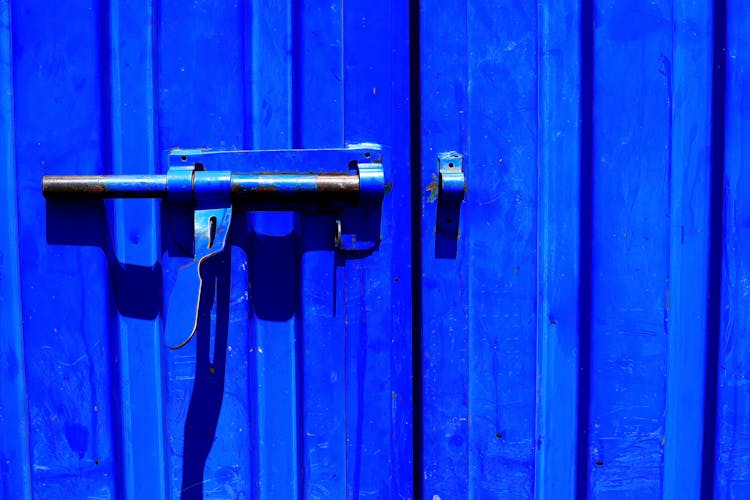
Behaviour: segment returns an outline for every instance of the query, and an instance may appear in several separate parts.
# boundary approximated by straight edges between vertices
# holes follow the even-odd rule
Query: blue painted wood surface
[[[750,277],[750,252],[748,248],[748,225],[750,221],[750,199],[746,185],[750,171],[747,154],[748,109],[746,103],[750,81],[748,72],[750,61],[746,49],[750,41],[748,4],[731,0],[726,3],[726,47],[723,71],[726,82],[722,96],[725,104],[724,123],[723,168],[713,180],[722,196],[722,232],[716,235],[717,254],[722,258],[721,265],[712,268],[715,273],[720,274],[720,290],[713,290],[717,311],[714,337],[717,359],[714,366],[718,388],[715,425],[715,486],[713,492],[717,498],[743,498],[750,495],[750,420],[747,415],[750,398],[747,382],[750,366],[748,351],[750,347],[750,304],[747,281]]]
[[[272,2],[86,1],[74,3],[0,0],[0,219],[0,465],[0,498],[541,498],[746,498],[750,493],[750,394],[746,388],[750,327],[746,124],[748,5],[740,0],[467,2]],[[165,174],[170,148],[258,149],[324,148],[371,141],[383,145],[387,187],[378,251],[363,256],[334,250],[335,216],[327,214],[235,212],[229,251],[209,265],[196,340],[176,353],[163,348],[163,317],[178,269],[191,259],[173,234],[172,215],[153,199],[71,204],[43,201],[40,182],[42,174]],[[469,190],[458,214],[458,238],[438,228],[438,153],[462,152]]]
[[[0,332],[0,372],[3,378],[0,387],[0,498],[31,498],[31,468],[29,460],[29,422],[26,395],[26,384],[20,288],[21,284],[18,225],[14,223],[18,218],[17,176],[14,142],[14,111],[12,87],[13,75],[11,47],[12,32],[10,22],[11,14],[7,1],[0,4],[0,90],[0,136],[0,143],[5,145],[0,151],[0,174],[4,177],[0,190],[0,213],[6,222],[0,230]]]
[[[712,166],[711,148],[712,90],[720,91],[712,81],[713,46],[712,37],[714,32],[711,5],[706,2],[675,2],[674,7],[674,22],[670,108],[671,112],[670,207],[669,288],[667,326],[667,383],[663,470],[663,498],[700,498],[701,492],[710,487],[703,464],[704,450],[713,447],[712,430],[704,431],[704,415],[709,411],[705,405],[714,389],[706,386],[707,352],[707,339],[709,308],[707,298],[711,295],[709,274],[716,270],[710,266],[710,239],[715,230],[710,224],[711,210],[719,208],[711,200]]]
[[[672,14],[670,2],[609,4],[594,2],[594,26],[591,94],[587,103],[592,109],[590,148],[591,175],[582,182],[590,183],[591,205],[591,271],[588,344],[590,362],[587,373],[589,379],[588,430],[584,445],[588,447],[588,470],[588,490],[592,495],[625,494],[653,497],[660,494],[664,447],[669,279],[670,158],[672,122]],[[642,68],[635,76],[632,67]]]
[[[571,498],[575,496],[577,444],[580,437],[578,408],[580,351],[578,337],[581,326],[579,293],[581,280],[587,277],[581,273],[581,248],[586,245],[581,239],[581,183],[582,177],[581,160],[582,132],[580,98],[575,89],[581,88],[581,7],[564,1],[550,0],[539,4],[539,84],[538,88],[539,122],[538,151],[539,201],[537,217],[538,230],[537,339],[537,399],[535,481],[534,489],[536,498]],[[560,467],[560,463],[568,463],[570,467]]]

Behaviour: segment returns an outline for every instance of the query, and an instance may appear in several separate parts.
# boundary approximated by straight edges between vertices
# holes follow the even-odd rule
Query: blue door
[[[750,443],[750,296],[748,292],[750,216],[747,94],[750,87],[748,3],[740,1],[584,1],[496,2],[469,0],[465,2],[423,2],[420,21],[421,114],[413,129],[421,142],[421,306],[422,329],[415,340],[415,364],[423,375],[415,389],[415,420],[422,422],[415,459],[420,476],[415,486],[422,498],[750,498],[748,447]],[[468,189],[453,247],[447,246],[439,199],[431,195],[440,152],[455,149],[461,153]]]
[[[166,2],[0,2],[0,152],[2,232],[0,236],[0,425],[0,498],[406,498],[412,496],[411,312],[409,178],[410,167],[408,6],[403,3],[341,2]],[[47,199],[41,193],[43,175],[141,175],[158,184],[170,167],[186,165],[253,174],[341,172],[348,175],[356,161],[383,169],[385,197],[378,210],[360,215],[289,204],[266,211],[233,204],[226,250],[202,262],[200,293],[194,280],[180,277],[193,268],[193,205],[150,199]],[[167,349],[174,317],[184,341],[195,323],[195,336],[180,349]],[[271,152],[233,155],[238,150]]]
[[[434,500],[512,498],[750,498],[750,203],[747,162],[750,7],[742,0],[463,2],[144,1],[0,1],[0,498],[425,498]]]

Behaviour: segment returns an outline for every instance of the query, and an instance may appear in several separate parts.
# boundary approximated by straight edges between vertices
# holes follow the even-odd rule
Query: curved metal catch
[[[167,345],[170,349],[178,349],[184,346],[194,337],[198,322],[198,316],[203,279],[201,275],[201,264],[210,258],[224,251],[229,233],[229,227],[232,221],[232,206],[222,208],[196,209],[195,214],[195,260],[179,270],[172,295],[169,300],[169,306],[164,334]],[[181,313],[187,304],[195,304],[195,310],[188,314]]]
[[[179,270],[174,289],[171,296],[166,317],[165,334],[165,340],[168,347],[174,350],[185,346],[194,336],[197,325],[203,279],[201,273],[201,265],[208,259],[222,252],[225,248],[231,221],[232,208],[229,206],[224,208],[196,209],[194,213],[194,226],[195,256],[194,261]],[[185,305],[195,304],[188,314],[184,313]]]

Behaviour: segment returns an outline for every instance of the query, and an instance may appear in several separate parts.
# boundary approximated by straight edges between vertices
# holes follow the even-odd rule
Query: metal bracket
[[[466,179],[463,169],[463,155],[454,151],[438,154],[438,173],[439,171],[436,218],[436,242],[435,257],[455,259],[458,251],[458,242],[460,231],[460,219],[461,205],[465,199],[467,187]]]
[[[461,202],[465,199],[466,181],[463,171],[463,156],[455,151],[438,153],[439,171],[439,186],[438,201],[444,201]]]
[[[343,148],[292,150],[266,150],[230,151],[203,149],[176,149],[170,152],[168,160],[170,170],[183,168],[187,165],[198,165],[206,171],[196,173],[196,186],[207,176],[231,171],[231,188],[233,207],[247,210],[298,211],[305,213],[330,213],[338,215],[336,230],[335,247],[338,251],[362,253],[375,250],[380,242],[382,201],[385,193],[384,152],[379,145],[364,143]],[[290,172],[315,170],[316,179],[310,174],[290,174]],[[236,172],[255,172],[241,174]]]

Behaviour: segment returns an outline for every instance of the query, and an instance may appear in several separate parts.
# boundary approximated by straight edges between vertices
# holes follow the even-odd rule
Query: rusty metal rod
[[[268,200],[291,201],[298,197],[303,200],[332,199],[356,199],[360,191],[360,180],[359,175],[336,173],[304,174],[288,173],[232,173],[228,195],[234,200],[241,201]],[[42,190],[45,197],[77,199],[128,198],[168,198],[168,175],[72,175],[70,176],[44,176],[42,180]],[[201,171],[201,176],[195,178],[193,186],[185,189],[191,189],[194,194],[202,192],[202,186],[211,182],[211,173]]]

